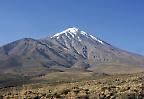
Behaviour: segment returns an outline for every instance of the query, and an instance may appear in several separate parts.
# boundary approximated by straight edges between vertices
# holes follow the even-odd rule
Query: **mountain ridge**
[[[102,73],[103,72],[106,72],[114,70],[116,70],[112,72],[117,72],[119,68],[120,69],[124,70],[125,68],[132,69],[138,68],[143,69],[144,65],[144,56],[143,56],[125,51],[115,47],[108,43],[95,37],[90,34],[83,31],[77,28],[73,27],[65,30],[52,36],[53,37],[49,37],[42,39],[37,39],[27,38],[21,39],[16,41],[0,47],[0,64],[1,62],[0,68],[6,71],[10,69],[10,71],[19,71],[24,72],[22,71],[31,68],[31,72],[33,72],[33,68],[35,68],[38,73],[37,67],[38,68],[42,68],[42,70],[53,69],[59,69],[63,70],[75,68],[76,69],[81,69],[95,71],[99,72],[100,69]]]

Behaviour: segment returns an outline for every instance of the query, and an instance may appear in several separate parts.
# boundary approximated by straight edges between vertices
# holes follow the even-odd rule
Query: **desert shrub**
[[[138,99],[136,94],[128,94],[128,99]]]
[[[35,96],[34,99],[40,99],[40,97],[39,96]]]
[[[138,99],[143,99],[144,95],[144,93],[140,92],[138,95]]]
[[[41,96],[45,97],[46,95],[46,93],[42,93]]]
[[[77,94],[81,91],[80,90],[79,87],[74,87],[73,90],[74,93]]]
[[[11,99],[11,97],[9,96],[7,96],[6,99]],[[2,99],[3,99],[3,98],[2,97]]]
[[[132,94],[122,94],[118,95],[118,99],[139,99],[136,94],[130,93]]]
[[[67,95],[70,91],[70,89],[64,89],[62,92],[62,94]]]
[[[50,93],[53,91],[49,90],[47,91]]]
[[[89,94],[89,89],[85,89],[85,93],[88,94]]]
[[[0,96],[0,99],[3,99],[3,96]]]
[[[12,95],[11,91],[10,93],[9,91],[8,95]]]
[[[76,89],[72,91],[76,94],[77,94],[81,91],[78,89]]]
[[[108,87],[104,86],[106,87],[102,87],[101,90],[103,91],[108,90]]]
[[[57,98],[61,98],[60,93],[59,95],[56,91],[56,94],[55,92],[53,96]]]
[[[53,95],[49,93],[49,94],[46,95],[46,98],[50,98],[54,96]]]
[[[79,96],[75,98],[77,99],[90,99],[88,95],[82,95],[84,96]]]

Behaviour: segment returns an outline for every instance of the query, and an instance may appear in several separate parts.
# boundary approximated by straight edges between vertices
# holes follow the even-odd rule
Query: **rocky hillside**
[[[36,40],[36,39],[27,38],[16,41],[0,47],[0,69],[1,73],[5,73],[20,72],[18,73],[45,71],[52,69],[66,70],[69,69],[79,69],[95,71],[102,72],[127,72],[127,70],[130,72],[136,72],[142,70],[144,66],[144,58],[143,56],[127,52],[113,46],[104,41],[97,38],[79,29],[75,28],[69,28],[67,29],[54,35],[54,36]]]

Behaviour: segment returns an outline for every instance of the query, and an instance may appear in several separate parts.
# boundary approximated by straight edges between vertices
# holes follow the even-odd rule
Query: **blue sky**
[[[113,45],[122,49],[136,53],[143,54],[144,56],[144,1],[142,0],[0,0],[0,46],[15,40],[26,37],[38,38],[42,38],[48,36],[50,36],[57,32],[60,32],[65,29],[71,27],[76,27],[104,40]]]

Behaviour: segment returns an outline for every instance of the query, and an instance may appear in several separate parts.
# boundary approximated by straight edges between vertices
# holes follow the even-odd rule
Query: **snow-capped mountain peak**
[[[85,32],[80,30],[80,29],[73,27],[71,28],[69,28],[59,33],[56,33],[56,34],[52,36],[52,38],[55,37],[57,37],[63,34],[68,35],[69,34],[73,37],[75,37],[75,35],[80,34],[87,36],[88,34]]]
[[[79,41],[83,41],[81,40],[81,36],[94,40],[102,44],[104,44],[103,41],[102,41],[99,39],[81,30],[77,28],[73,27],[71,28],[69,28],[61,32],[57,33],[50,38],[54,38],[59,39],[61,35],[64,35],[68,37],[69,39],[74,38],[78,38]]]

